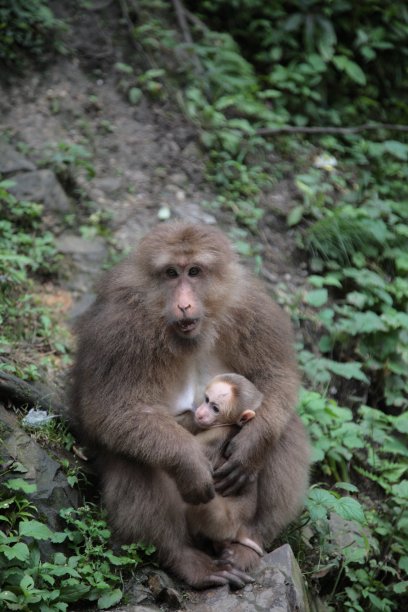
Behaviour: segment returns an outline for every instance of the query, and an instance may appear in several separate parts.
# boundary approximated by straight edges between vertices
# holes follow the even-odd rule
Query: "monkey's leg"
[[[114,535],[123,542],[135,542],[142,541],[155,545],[159,561],[190,585],[197,588],[205,588],[227,584],[239,589],[253,579],[226,562],[221,564],[192,546],[187,528],[185,505],[172,479],[163,471],[145,466],[139,466],[117,457],[108,457],[104,460],[103,471],[103,498],[112,524]]]
[[[264,466],[258,476],[258,484],[256,508],[253,518],[244,525],[248,537],[262,548],[270,548],[275,539],[291,521],[295,519],[301,511],[307,491],[309,475],[310,451],[307,436],[298,416],[294,414],[290,420],[281,438],[269,451],[265,459]],[[255,550],[238,543],[230,543],[223,550],[222,557],[243,571],[247,571],[256,566],[259,562],[260,557]]]

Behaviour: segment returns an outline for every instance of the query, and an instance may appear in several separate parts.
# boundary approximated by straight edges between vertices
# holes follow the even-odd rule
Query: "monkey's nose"
[[[191,308],[191,305],[189,304],[185,306],[178,305],[178,307],[182,312],[184,315],[188,309]]]

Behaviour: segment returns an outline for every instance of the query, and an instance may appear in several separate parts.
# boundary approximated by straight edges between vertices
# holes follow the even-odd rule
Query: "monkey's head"
[[[136,254],[136,260],[138,268],[148,289],[146,293],[146,304],[149,309],[154,311],[156,319],[162,320],[168,331],[179,338],[188,339],[198,338],[214,321],[218,321],[228,307],[234,294],[234,269],[237,265],[237,258],[226,236],[214,227],[183,222],[173,222],[156,226],[141,242]]]
[[[242,376],[235,374],[223,374],[213,378],[207,386],[205,393],[205,401],[195,410],[195,423],[200,427],[206,429],[210,427],[226,425],[235,425],[242,426],[251,419],[255,417],[255,411],[261,404],[263,396],[249,380]]]

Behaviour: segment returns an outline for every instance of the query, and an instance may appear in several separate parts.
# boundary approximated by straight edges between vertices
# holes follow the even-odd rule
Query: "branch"
[[[187,13],[181,1],[182,0],[172,0],[173,5],[175,10],[178,22],[184,38],[185,42],[192,47],[193,57],[193,62],[195,66],[196,71],[199,76],[203,76],[205,72],[197,55],[194,51],[193,47],[194,43],[188,23],[186,17]]]
[[[64,412],[64,407],[57,396],[57,392],[46,388],[41,389],[14,376],[3,371],[0,371],[0,396],[18,404],[24,404],[35,407],[40,407],[47,410],[62,415]]]
[[[266,136],[283,133],[294,133],[317,134],[352,134],[364,131],[385,129],[404,132],[408,132],[408,126],[404,125],[384,123],[374,124],[367,123],[359,126],[344,127],[322,126],[307,127],[287,126],[272,128],[261,128],[255,131],[257,135]]]

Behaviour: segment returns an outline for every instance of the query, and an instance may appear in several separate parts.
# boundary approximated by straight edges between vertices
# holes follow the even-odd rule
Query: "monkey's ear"
[[[238,422],[238,425],[242,425],[253,418],[254,418],[256,413],[252,410],[248,409],[249,410],[246,410],[242,413]]]

